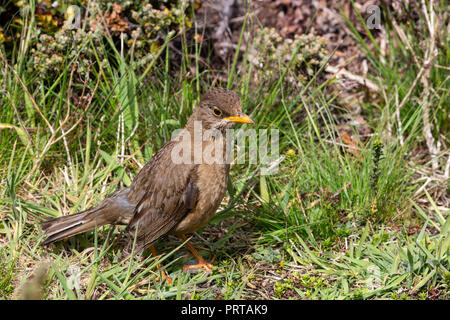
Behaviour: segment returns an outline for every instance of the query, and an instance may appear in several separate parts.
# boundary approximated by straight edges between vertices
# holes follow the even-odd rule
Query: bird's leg
[[[165,270],[161,270],[161,278],[166,281],[168,282],[166,283],[172,284],[172,279],[170,278]],[[150,247],[151,252],[153,257],[155,257],[157,256],[157,252],[154,246],[152,244]],[[159,271],[162,267],[162,265],[160,264],[159,265],[158,263],[157,268]],[[156,278],[156,281],[160,280],[158,279],[160,278]]]
[[[178,235],[178,238],[185,243],[187,247],[195,257],[196,258],[198,263],[193,265],[184,265],[183,267],[183,271],[185,271],[193,269],[198,269],[202,268],[206,271],[212,271],[213,267],[212,263],[206,262],[194,247],[189,241],[185,235]]]

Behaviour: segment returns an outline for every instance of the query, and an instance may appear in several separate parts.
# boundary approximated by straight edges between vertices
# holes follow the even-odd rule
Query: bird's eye
[[[213,105],[212,110],[213,114],[218,117],[222,116],[222,112],[218,107],[214,106]]]

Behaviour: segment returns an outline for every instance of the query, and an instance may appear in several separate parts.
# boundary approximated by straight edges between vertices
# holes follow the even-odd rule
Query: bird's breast
[[[207,224],[214,214],[219,206],[225,194],[226,190],[228,176],[229,166],[225,164],[200,164],[197,170],[198,178],[196,184],[198,191],[198,200],[195,209],[188,213],[184,219],[173,229],[171,233],[176,234],[184,234],[193,232]]]

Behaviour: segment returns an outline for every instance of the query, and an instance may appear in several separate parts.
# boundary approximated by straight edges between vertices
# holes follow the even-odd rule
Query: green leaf
[[[10,124],[4,123],[0,123],[0,129],[14,129],[19,137],[19,138],[25,146],[29,146],[27,145],[31,143],[30,142],[26,133],[22,128]]]
[[[117,171],[118,177],[118,178],[122,180],[125,185],[128,186],[130,185],[132,181],[126,173],[121,164],[117,162],[115,158],[114,158],[103,150],[100,150],[100,153],[103,158],[111,168],[112,171]]]
[[[171,126],[180,127],[181,125],[179,121],[175,119],[165,119],[160,122],[160,126],[170,125]]]
[[[261,175],[260,178],[260,194],[261,198],[264,203],[269,203],[270,201],[270,197],[267,185],[266,178],[264,175]]]

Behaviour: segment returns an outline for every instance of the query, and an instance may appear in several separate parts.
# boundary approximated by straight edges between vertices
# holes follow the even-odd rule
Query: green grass
[[[339,123],[352,112],[339,97],[330,93],[335,80],[320,83],[317,79],[325,66],[299,92],[282,80],[289,74],[289,67],[280,65],[280,80],[268,87],[260,87],[250,82],[253,65],[239,62],[246,52],[232,60],[225,74],[229,82],[219,84],[242,94],[243,108],[256,121],[256,129],[280,129],[280,169],[275,175],[262,176],[257,165],[233,165],[227,196],[215,218],[191,240],[208,259],[215,257],[215,270],[209,274],[182,273],[181,266],[192,258],[178,240],[168,237],[161,239],[156,246],[161,255],[158,261],[146,252],[141,256],[120,263],[121,230],[107,227],[46,247],[38,246],[43,237],[38,223],[49,218],[73,213],[98,203],[106,195],[120,187],[129,185],[141,166],[169,139],[172,131],[184,125],[201,93],[207,90],[215,79],[210,69],[201,69],[198,59],[201,44],[195,42],[192,48],[182,41],[184,57],[176,60],[168,44],[173,38],[184,38],[182,25],[180,33],[168,36],[156,59],[142,71],[128,53],[110,39],[99,48],[91,44],[93,50],[111,53],[108,60],[94,61],[88,77],[76,80],[70,69],[76,61],[65,61],[64,70],[54,81],[41,80],[25,67],[31,44],[29,34],[35,21],[30,13],[18,44],[7,61],[5,47],[1,49],[0,171],[0,297],[7,299],[35,297],[46,299],[287,299],[448,299],[450,276],[450,223],[448,207],[442,202],[448,189],[444,174],[448,152],[448,69],[438,66],[448,66],[448,41],[438,47],[440,53],[426,75],[426,81],[414,81],[422,68],[420,64],[405,68],[413,55],[419,62],[426,58],[426,49],[414,44],[431,39],[424,26],[421,33],[414,33],[411,25],[400,25],[411,43],[403,43],[396,30],[386,30],[390,49],[381,62],[379,50],[370,51],[370,39],[355,32],[355,42],[366,52],[371,65],[371,77],[381,90],[360,106],[373,134],[369,137],[361,137],[356,126],[350,127],[357,143],[350,149],[340,144]],[[430,158],[427,148],[425,112],[431,112],[433,142],[444,141],[439,154]],[[162,263],[174,281],[172,285],[157,280],[157,263]],[[189,66],[195,66],[195,74],[188,74]],[[73,281],[80,278],[79,288]]]

